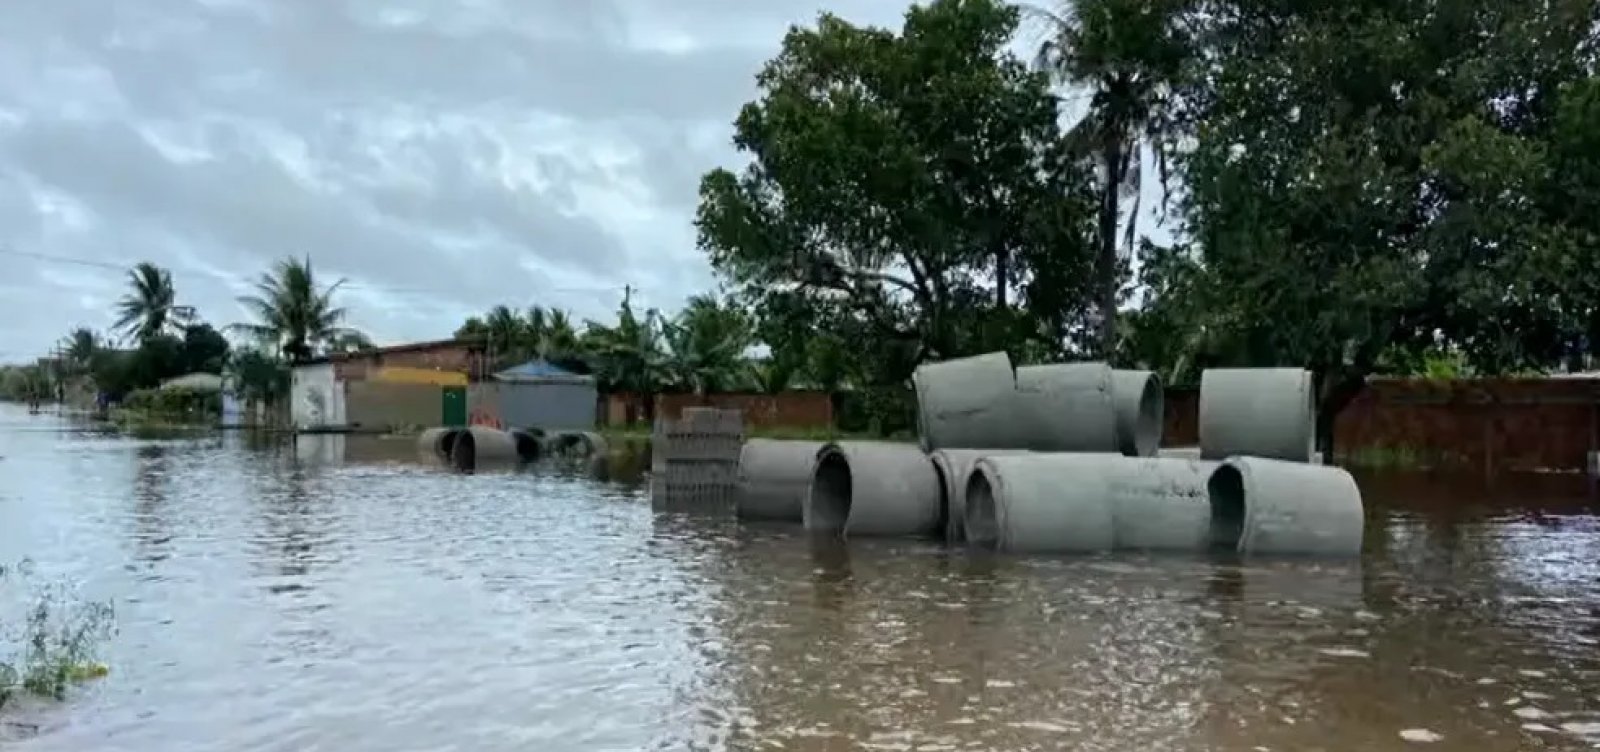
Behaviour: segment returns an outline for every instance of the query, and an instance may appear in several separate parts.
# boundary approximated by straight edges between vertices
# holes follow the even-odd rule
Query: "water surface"
[[[974,556],[915,541],[853,541],[846,547],[817,545],[793,529],[655,514],[626,457],[597,482],[585,468],[555,467],[512,473],[454,474],[419,464],[408,441],[316,436],[295,446],[235,433],[139,438],[86,429],[63,419],[0,404],[0,561],[33,558],[36,577],[76,583],[84,596],[114,600],[119,631],[102,651],[113,672],[61,704],[34,701],[6,709],[0,743],[21,750],[767,750],[1197,750],[1586,749],[1600,743],[1600,529],[1585,482],[1570,478],[1528,479],[1487,492],[1467,481],[1420,476],[1362,478],[1372,513],[1365,561],[1349,565],[1136,557],[1016,558]]]

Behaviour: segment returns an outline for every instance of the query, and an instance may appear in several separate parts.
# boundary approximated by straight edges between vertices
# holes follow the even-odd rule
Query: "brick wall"
[[[480,378],[486,374],[486,363],[480,350],[467,344],[450,342],[432,344],[410,348],[390,348],[333,357],[337,379],[348,381],[364,380],[370,371],[385,367],[400,367],[468,373],[469,377]]]
[[[1368,450],[1391,450],[1417,454],[1431,461],[1496,471],[1586,469],[1587,452],[1600,448],[1600,379],[1538,378],[1530,379],[1416,380],[1376,379],[1339,415],[1335,428],[1335,448],[1342,455]],[[1198,389],[1174,388],[1167,390],[1163,446],[1191,446],[1198,443]]]
[[[825,392],[793,391],[776,394],[746,393],[725,393],[700,396],[689,394],[662,394],[656,396],[656,413],[673,420],[679,418],[684,407],[700,406],[742,410],[747,427],[825,428],[833,425],[834,419],[832,397]],[[623,425],[644,420],[646,414],[643,397],[632,394],[613,394],[602,397],[601,418],[608,425]]]

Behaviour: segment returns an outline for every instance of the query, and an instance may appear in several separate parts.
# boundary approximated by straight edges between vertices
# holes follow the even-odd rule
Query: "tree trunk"
[[[1100,280],[1100,344],[1102,356],[1109,359],[1113,356],[1116,343],[1116,326],[1118,285],[1117,250],[1119,203],[1119,193],[1122,180],[1122,144],[1118,138],[1108,135],[1105,142],[1102,155],[1105,171],[1098,221],[1099,240],[1098,268]]]
[[[1317,375],[1318,393],[1316,425],[1316,442],[1318,450],[1322,452],[1325,464],[1335,464],[1335,422],[1339,415],[1365,387],[1365,371],[1323,371]]]
[[[995,251],[996,308],[1002,310],[1007,306],[1009,274],[1009,255],[1005,249]]]

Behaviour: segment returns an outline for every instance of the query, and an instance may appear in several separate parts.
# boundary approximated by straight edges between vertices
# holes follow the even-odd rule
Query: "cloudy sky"
[[[0,334],[0,362],[31,358],[74,326],[106,327],[124,282],[122,268],[146,259],[172,269],[180,299],[212,322],[227,323],[243,317],[233,298],[278,257],[308,253],[321,274],[347,278],[353,323],[384,343],[447,336],[465,315],[496,303],[558,305],[582,317],[609,318],[626,283],[636,287],[647,304],[673,309],[686,295],[713,285],[690,226],[698,176],[710,167],[740,162],[728,141],[732,116],[754,93],[753,76],[791,23],[813,21],[820,5],[802,0],[21,0],[0,5]],[[827,7],[857,21],[896,25],[907,4],[902,0],[828,0]]]

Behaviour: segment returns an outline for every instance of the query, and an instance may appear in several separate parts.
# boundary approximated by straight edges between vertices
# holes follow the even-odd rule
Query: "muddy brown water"
[[[1425,476],[1363,477],[1371,512],[1367,557],[1353,565],[1125,556],[1058,558],[979,557],[912,540],[814,544],[797,530],[655,514],[626,457],[597,481],[579,466],[461,476],[419,464],[408,442],[318,436],[294,446],[232,433],[142,439],[79,428],[65,419],[0,405],[0,560],[33,559],[35,576],[74,583],[84,597],[113,599],[119,630],[101,651],[112,672],[60,703],[32,701],[0,710],[0,746],[22,750],[817,750],[1480,750],[1587,749],[1600,743],[1600,524],[1585,480],[1535,477],[1486,491],[1480,482]]]

